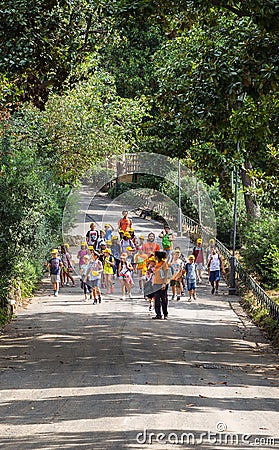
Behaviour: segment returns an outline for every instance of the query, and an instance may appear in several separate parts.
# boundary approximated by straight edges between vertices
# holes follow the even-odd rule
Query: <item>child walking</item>
[[[81,266],[80,269],[81,279],[81,283],[84,293],[84,298],[85,302],[87,299],[87,295],[89,292],[90,298],[91,300],[92,298],[92,287],[84,282],[85,276],[87,272],[89,264],[90,256],[88,255],[84,255],[83,258],[84,262]]]
[[[100,284],[101,274],[103,271],[103,266],[101,262],[98,258],[99,254],[96,250],[91,250],[92,255],[92,259],[89,263],[87,271],[84,280],[84,282],[88,284],[92,287],[93,299],[93,304],[97,304],[97,300],[101,304],[101,295]]]
[[[103,251],[104,255],[103,263],[104,273],[104,277],[105,285],[107,290],[107,294],[110,294],[114,292],[114,288],[112,279],[113,277],[114,258],[110,249],[108,248],[107,248]]]
[[[51,253],[52,254],[52,258],[48,261],[48,266],[50,270],[50,274],[52,286],[53,286],[54,296],[57,297],[59,292],[60,273],[63,267],[62,261],[61,260],[58,256],[58,251],[57,249],[53,249]]]
[[[195,256],[191,254],[188,258],[188,261],[185,266],[186,276],[186,280],[189,297],[188,301],[191,302],[192,298],[196,301],[196,290],[197,276],[196,271]]]
[[[119,281],[121,285],[122,296],[121,299],[124,300],[126,299],[126,290],[130,299],[131,297],[132,299],[131,290],[131,289],[134,283],[133,284],[132,273],[133,269],[132,265],[128,262],[127,261],[127,253],[123,253],[121,254],[120,263],[118,269],[118,275]]]

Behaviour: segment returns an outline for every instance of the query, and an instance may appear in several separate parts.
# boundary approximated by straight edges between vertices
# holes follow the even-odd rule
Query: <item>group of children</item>
[[[198,238],[191,255],[185,257],[178,246],[173,249],[174,235],[167,224],[157,238],[162,240],[161,245],[156,242],[156,238],[153,232],[148,234],[147,239],[142,235],[136,236],[127,211],[122,211],[122,218],[118,222],[118,234],[114,233],[114,229],[112,225],[106,223],[103,230],[98,231],[94,222],[90,223],[90,228],[86,235],[86,241],[82,242],[77,255],[81,284],[84,294],[84,300],[91,299],[94,304],[101,303],[101,288],[106,290],[107,295],[114,293],[114,280],[118,278],[121,288],[121,299],[132,298],[132,289],[135,283],[134,279],[137,274],[139,293],[143,294],[145,298],[149,300],[149,309],[152,309],[154,277],[156,262],[156,252],[161,251],[165,253],[170,275],[168,282],[171,288],[172,300],[179,300],[187,288],[189,296],[188,301],[196,300],[196,293],[197,283],[202,283],[202,272],[207,265],[209,278],[212,287],[211,292],[218,294],[218,288],[220,277],[220,270],[224,270],[222,259],[217,250],[213,239],[210,240],[209,246],[205,252],[202,246],[202,239]],[[60,257],[56,248],[52,252],[52,259],[48,262],[55,296],[58,296],[59,282],[62,286],[70,280],[75,287],[74,279],[72,275],[73,265],[69,249],[66,244],[61,246]]]

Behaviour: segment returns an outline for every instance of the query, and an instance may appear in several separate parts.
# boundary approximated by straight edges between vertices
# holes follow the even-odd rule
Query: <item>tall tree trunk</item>
[[[253,219],[259,219],[260,217],[260,207],[256,200],[255,196],[252,195],[249,191],[254,187],[254,183],[252,179],[250,177],[247,172],[251,170],[252,170],[252,165],[250,161],[245,161],[244,166],[245,167],[241,169],[241,175],[242,183],[244,191],[244,196],[246,208],[246,211],[248,218]]]

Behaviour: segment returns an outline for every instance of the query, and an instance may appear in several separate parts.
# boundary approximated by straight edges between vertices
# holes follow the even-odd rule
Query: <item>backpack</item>
[[[171,242],[169,238],[170,235],[169,234],[165,234],[162,239],[162,245],[163,249],[167,250],[171,248]]]

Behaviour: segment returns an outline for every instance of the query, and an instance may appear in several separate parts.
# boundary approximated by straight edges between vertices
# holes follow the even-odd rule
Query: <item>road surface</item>
[[[83,296],[80,288],[64,287],[58,298],[53,297],[49,279],[45,279],[35,297],[23,308],[17,312],[17,319],[7,326],[1,337],[0,378],[0,396],[1,414],[0,447],[7,450],[43,449],[96,450],[155,449],[184,448],[218,449],[279,448],[278,380],[279,368],[278,358],[260,333],[245,316],[236,314],[239,310],[237,297],[228,297],[226,286],[222,283],[219,296],[212,296],[206,279],[198,289],[198,300],[189,304],[184,297],[180,302],[169,302],[169,320],[153,321],[146,301],[137,295],[126,301],[120,300],[120,290],[116,280],[116,293],[105,297],[100,305],[82,301]],[[146,233],[152,229],[159,231],[158,225],[134,217],[135,230]],[[99,204],[91,205],[90,214],[101,222],[107,199],[99,197]],[[111,207],[115,219],[120,216],[122,206],[115,203]],[[180,242],[183,251],[188,252],[190,243],[185,239]]]

